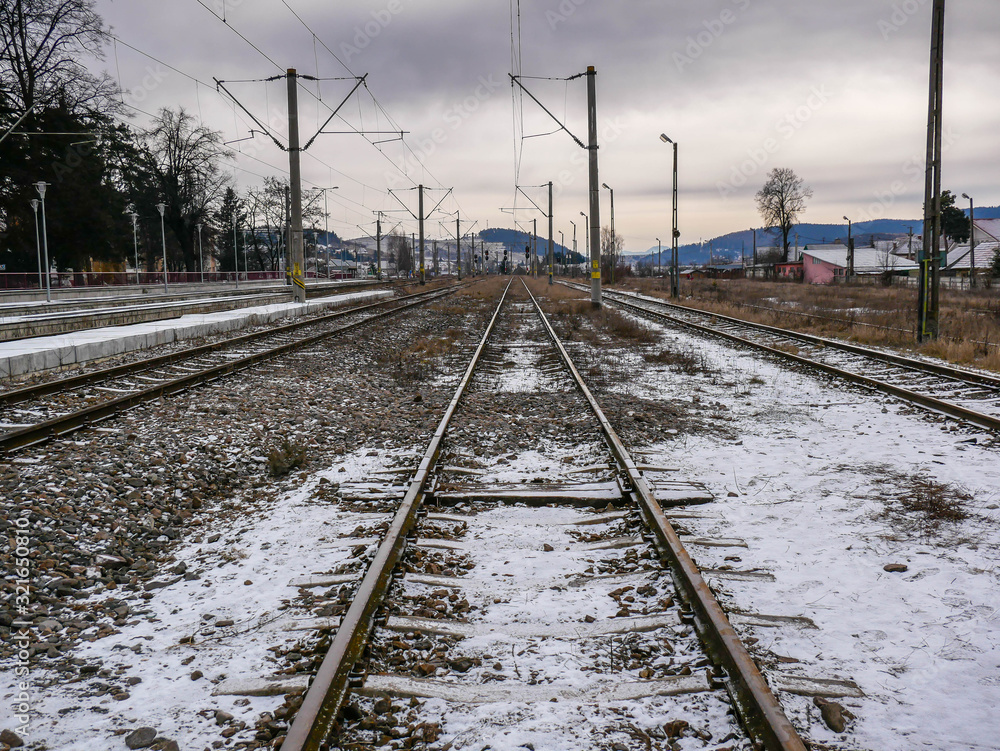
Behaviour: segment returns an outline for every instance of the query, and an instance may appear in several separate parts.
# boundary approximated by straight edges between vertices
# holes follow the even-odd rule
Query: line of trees
[[[86,270],[93,264],[119,265],[134,258],[133,212],[141,262],[147,270],[162,266],[162,242],[158,204],[163,202],[169,271],[200,271],[199,224],[206,262],[214,254],[223,270],[235,268],[235,243],[239,242],[240,268],[244,268],[244,254],[250,270],[277,270],[286,247],[286,183],[273,178],[240,194],[228,169],[230,157],[219,132],[206,127],[183,109],[161,109],[146,129],[122,123],[127,111],[118,88],[108,75],[94,76],[83,63],[87,58],[101,60],[108,31],[95,8],[97,0],[5,0],[0,6],[0,188],[0,262],[7,271],[33,272],[37,269],[36,218],[30,201],[38,197],[34,183],[49,183],[45,197],[50,261],[54,270]],[[323,222],[317,191],[304,194],[304,227],[316,227]],[[234,224],[246,231],[233,238]]]

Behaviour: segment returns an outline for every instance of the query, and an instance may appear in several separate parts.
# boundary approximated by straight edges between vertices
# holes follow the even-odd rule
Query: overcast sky
[[[669,238],[671,152],[657,137],[663,131],[679,143],[679,224],[684,244],[761,224],[752,199],[772,167],[792,167],[815,192],[803,221],[919,217],[922,205],[931,0],[706,0],[520,0],[520,61],[512,60],[511,3],[505,0],[202,0],[98,0],[97,7],[119,39],[177,69],[172,71],[122,44],[108,48],[104,67],[121,82],[126,102],[145,112],[182,105],[229,141],[250,136],[251,120],[215,91],[213,79],[262,79],[290,68],[324,78],[366,74],[370,95],[360,88],[341,111],[352,127],[371,130],[404,129],[407,149],[397,139],[374,147],[355,134],[320,135],[302,159],[305,185],[340,187],[330,194],[330,229],[355,237],[377,210],[401,209],[385,189],[429,185],[428,210],[453,186],[442,207],[487,226],[513,226],[514,178],[524,187],[555,181],[555,229],[571,244],[573,220],[583,248],[583,211],[588,211],[586,155],[565,132],[536,137],[559,127],[526,96],[513,100],[508,74],[519,64],[522,75],[564,78],[596,66],[601,180],[615,189],[615,223],[630,252]],[[942,187],[971,194],[979,205],[1000,205],[1000,44],[1000,1],[951,0],[947,10],[945,52],[945,154]],[[578,137],[586,141],[586,78],[571,81],[525,80],[525,85]],[[231,165],[240,187],[256,184],[265,175],[287,175],[287,156],[265,137],[231,145],[241,151]],[[303,141],[307,140],[353,86],[353,80],[304,81],[299,94]],[[226,84],[251,112],[284,139],[285,86],[281,81]],[[540,212],[517,211],[522,227],[538,216],[540,235],[546,223]],[[601,190],[602,225],[609,222],[609,191]],[[544,189],[524,188],[543,207]],[[415,210],[413,191],[397,194]],[[149,119],[139,111],[133,121],[143,126]],[[349,130],[335,119],[327,130]],[[517,207],[530,206],[527,197],[517,196]]]

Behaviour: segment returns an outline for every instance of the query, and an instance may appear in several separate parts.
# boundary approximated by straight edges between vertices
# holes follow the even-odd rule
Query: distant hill
[[[513,252],[514,260],[523,259],[524,247],[530,243],[530,234],[519,230],[504,228],[492,228],[480,231],[480,236],[488,242],[502,243],[508,250]],[[575,254],[568,248],[556,241],[554,241],[554,252],[557,258],[562,254],[565,254],[566,262],[576,264],[584,262],[584,256],[579,253]],[[538,256],[544,257],[547,252],[547,237],[540,234],[538,239],[537,248]]]
[[[696,244],[681,245],[678,250],[680,265],[697,265],[710,263],[710,255],[716,262],[738,261],[742,252],[749,258],[752,254],[753,244],[753,231],[748,229],[729,233],[706,240],[702,245]],[[881,219],[855,223],[851,228],[856,244],[868,244],[872,239],[883,240],[907,234],[911,229],[916,236],[922,233],[922,218],[909,220],[897,219]],[[798,234],[798,245],[800,249],[811,244],[847,243],[847,224],[830,224],[804,223],[795,226],[789,237],[791,247],[795,247],[795,235]],[[776,231],[757,230],[757,247],[772,247],[780,245],[780,233]],[[994,207],[975,207],[976,219],[1000,218],[1000,206]],[[657,247],[653,246],[642,253],[631,255],[632,260],[656,263]],[[669,248],[664,246],[663,264],[668,262]]]

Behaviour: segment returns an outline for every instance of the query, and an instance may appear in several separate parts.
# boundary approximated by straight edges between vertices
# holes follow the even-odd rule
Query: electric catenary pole
[[[944,22],[945,18],[945,0],[934,0],[931,37],[928,118],[927,127],[927,147],[925,181],[923,235],[923,248],[919,265],[918,320],[917,338],[919,342],[937,337],[939,329],[939,293],[941,217],[941,172]]]
[[[598,140],[596,94],[596,67],[588,66],[585,73],[576,74],[565,79],[567,81],[586,76],[587,80],[588,120],[588,143],[584,144],[521,83],[519,75],[509,74],[510,79],[559,125],[559,129],[564,131],[582,148],[589,152],[589,201],[591,281],[591,303],[596,307],[601,306],[600,251],[600,186],[598,164]]]

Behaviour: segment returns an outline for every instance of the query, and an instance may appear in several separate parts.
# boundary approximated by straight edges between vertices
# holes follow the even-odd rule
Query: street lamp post
[[[657,266],[657,274],[662,273],[662,249],[661,242],[660,238],[656,238],[658,246],[658,252],[657,259],[658,257]]]
[[[135,260],[136,280],[137,287],[140,283],[138,253],[137,230],[137,221],[138,213],[133,209],[125,213],[131,216],[133,225],[134,247]]]
[[[590,241],[589,237],[590,227],[589,218],[587,214],[581,211],[580,215],[584,217],[585,221],[585,248],[590,249]]]
[[[560,230],[559,232],[560,236],[560,245],[563,250],[562,250],[560,254],[564,261],[565,259],[565,249],[564,236],[564,232]],[[554,263],[554,258],[553,261]],[[551,270],[551,265],[550,268]]]
[[[51,277],[49,267],[49,261],[47,241],[47,227],[45,205],[45,195],[48,184],[40,180],[35,186],[41,200],[42,218],[42,231],[44,255],[44,271],[47,302],[51,302]]]
[[[199,263],[201,275],[201,283],[204,284],[204,272],[203,257],[202,234],[202,223],[198,222],[196,225],[198,231],[199,247]]]
[[[969,200],[970,236],[969,240],[970,246],[970,289],[976,286],[975,248],[975,240],[974,209],[973,198],[964,192],[961,196]]]
[[[671,295],[674,299],[679,297],[679,261],[678,240],[679,236],[678,223],[678,144],[661,132],[660,141],[671,144],[673,153],[672,208],[671,260]]]
[[[164,203],[159,203],[156,205],[161,217],[161,232],[163,252],[163,261],[164,289],[168,293],[167,268],[166,246],[165,237],[165,209],[166,207]]]
[[[854,247],[852,233],[852,222],[846,215],[842,218],[848,222],[848,236],[847,259],[847,281],[851,280],[854,274]]]
[[[617,247],[615,230],[614,209],[614,190],[606,183],[602,183],[602,187],[609,190],[610,194],[610,213],[611,235],[610,253],[611,257],[611,272],[610,283],[614,284],[615,267],[616,263]]]
[[[40,204],[39,199],[31,199],[30,204],[33,210],[36,229],[36,243],[38,270],[38,274],[39,290],[41,290],[43,284],[42,257],[40,230],[38,215],[38,208]]]
[[[234,210],[233,219],[234,251],[235,287],[239,290],[239,280],[238,257],[237,221]],[[245,263],[245,269],[246,267],[246,261]]]

